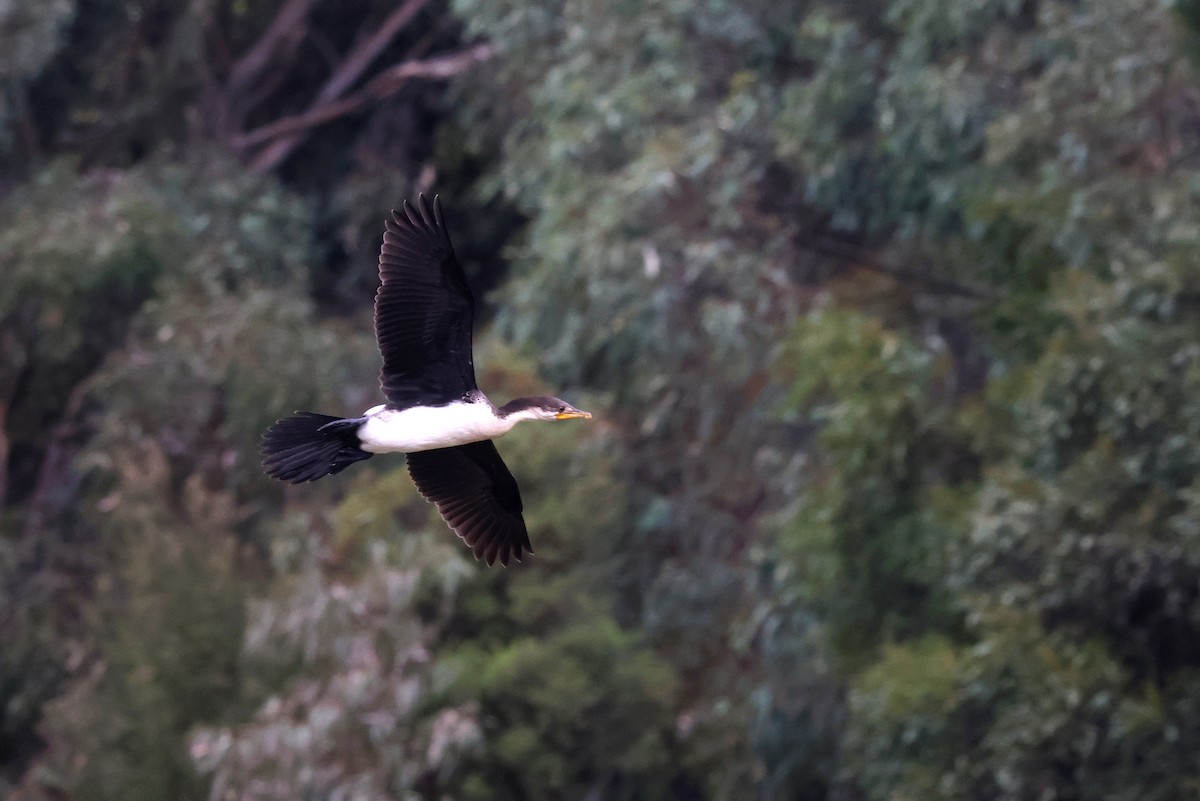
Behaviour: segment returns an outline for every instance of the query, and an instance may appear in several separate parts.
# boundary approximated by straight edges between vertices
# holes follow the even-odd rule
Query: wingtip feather
[[[419,226],[417,214],[406,198],[402,203],[402,208],[408,224],[415,227]]]
[[[423,192],[418,195],[418,208],[422,222],[426,228],[435,228],[435,217],[430,208]]]
[[[440,200],[440,195],[435,195],[433,202],[433,213],[435,226],[445,235],[448,241],[448,230],[444,222],[444,217],[442,207]]]

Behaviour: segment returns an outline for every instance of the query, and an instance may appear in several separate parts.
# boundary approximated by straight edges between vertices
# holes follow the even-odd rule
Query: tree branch
[[[280,50],[293,50],[303,38],[307,27],[306,21],[315,0],[286,0],[266,30],[250,49],[237,60],[230,71],[226,86],[231,95],[239,96],[245,94],[268,68]]]
[[[408,0],[402,6],[394,11],[374,33],[352,50],[323,86],[305,114],[315,114],[324,111],[358,80],[370,64],[390,43],[400,31],[430,0]],[[249,166],[250,172],[261,173],[268,171],[284,161],[303,140],[309,128],[303,128],[277,139],[255,157]]]
[[[274,90],[287,74],[285,69],[270,69],[274,65],[287,62],[302,42],[308,30],[308,16],[316,0],[285,0],[267,28],[244,54],[235,60],[227,75],[222,79],[206,71],[203,123],[207,133],[219,141],[226,142],[242,129],[246,116]]]
[[[994,294],[986,290],[947,279],[924,275],[913,270],[889,266],[881,262],[870,252],[860,247],[825,236],[818,236],[807,242],[808,247],[814,252],[846,261],[851,261],[867,269],[893,278],[902,282],[918,284],[928,290],[940,294],[961,296],[977,300],[994,299]]]
[[[234,138],[234,145],[239,148],[250,148],[277,138],[306,130],[357,110],[370,101],[377,101],[397,92],[410,80],[416,78],[448,78],[463,72],[475,63],[486,60],[494,54],[494,49],[486,43],[456,53],[420,61],[409,61],[393,67],[375,77],[364,90],[342,99],[312,108],[302,114],[283,117]]]

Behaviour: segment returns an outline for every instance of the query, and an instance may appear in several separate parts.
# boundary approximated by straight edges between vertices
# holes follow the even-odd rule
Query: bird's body
[[[375,328],[383,363],[379,382],[389,402],[369,409],[358,418],[338,418],[304,411],[274,423],[263,436],[263,465],[270,476],[294,483],[316,480],[379,453],[400,452],[408,454],[408,469],[422,496],[436,504],[445,521],[472,549],[477,558],[504,563],[532,550],[522,515],[522,505],[517,485],[491,442],[522,420],[560,420],[592,416],[555,397],[543,396],[519,398],[498,408],[476,387],[472,354],[473,298],[453,251],[437,197],[431,210],[421,195],[416,212],[405,202],[403,215],[394,211],[387,222],[379,263],[381,285],[376,295]]]
[[[392,408],[385,404],[374,407],[364,413],[364,423],[358,431],[362,449],[373,454],[393,452],[417,452],[461,445],[502,436],[507,433],[521,420],[536,419],[522,412],[504,415],[479,391],[465,399],[438,406],[416,406],[403,409]]]

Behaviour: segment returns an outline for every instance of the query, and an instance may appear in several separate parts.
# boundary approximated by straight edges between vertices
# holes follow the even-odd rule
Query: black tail
[[[279,420],[270,427],[262,438],[261,449],[263,467],[271,477],[294,483],[313,481],[330,474],[336,474],[355,462],[369,458],[374,454],[361,450],[357,431],[363,419],[345,419],[308,412],[299,412],[294,416]]]

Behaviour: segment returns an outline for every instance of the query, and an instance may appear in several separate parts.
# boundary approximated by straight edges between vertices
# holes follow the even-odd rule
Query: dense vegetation
[[[0,9],[0,531],[0,796],[24,799],[614,799],[861,801],[918,799],[1171,800],[1196,796],[1200,781],[1200,97],[1200,4],[1125,0],[745,0],[741,1],[351,0],[6,0]],[[286,489],[257,470],[257,434],[296,407],[351,414],[377,402],[370,311],[381,217],[402,198],[439,190],[484,311],[478,342],[481,385],[495,398],[552,390],[597,413],[591,426],[528,426],[500,443],[523,488],[536,557],[506,571],[477,566],[411,486],[400,459],[377,459],[315,485]]]

